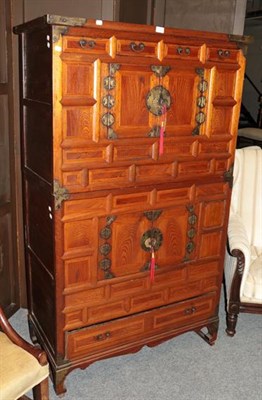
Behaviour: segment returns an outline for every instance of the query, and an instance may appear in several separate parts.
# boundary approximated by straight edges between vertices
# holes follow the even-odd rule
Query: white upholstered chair
[[[21,338],[14,330],[9,323],[0,306],[0,326],[2,331],[0,331],[0,400],[5,400],[28,399],[25,395],[29,390],[33,389],[33,394],[34,400],[49,400],[48,387],[49,368],[45,352],[37,347],[30,344]]]
[[[225,284],[227,296],[227,332],[229,336],[234,336],[239,312],[262,313],[262,148],[254,146],[236,150],[234,169],[234,177],[228,229],[228,247],[225,259]]]

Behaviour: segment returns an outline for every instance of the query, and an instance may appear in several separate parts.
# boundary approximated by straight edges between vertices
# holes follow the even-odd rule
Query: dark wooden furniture
[[[6,398],[5,394],[9,393],[8,399],[19,396],[19,399],[26,399],[30,400],[25,394],[22,388],[30,386],[33,391],[33,396],[34,400],[49,400],[48,365],[46,354],[43,350],[27,342],[13,329],[5,315],[2,308],[0,306],[0,334],[1,356],[1,367],[5,369],[3,376],[1,372],[0,387],[1,398]],[[13,364],[18,361],[18,367],[16,370]],[[36,359],[37,363],[32,362],[32,359]],[[23,377],[24,374],[31,377]],[[22,369],[19,366],[24,365]],[[35,372],[34,369],[34,365],[36,365]],[[9,389],[9,385],[11,385],[10,391]],[[26,351],[24,353],[21,349]],[[24,395],[20,397],[22,393]],[[43,379],[39,382],[41,378]]]
[[[65,17],[49,15],[15,28],[20,37],[21,77],[21,102],[25,229],[30,323],[31,333],[46,349],[51,365],[56,393],[64,392],[64,377],[74,368],[87,366],[97,360],[139,350],[144,345],[152,346],[187,331],[195,331],[211,345],[216,340],[218,325],[218,312],[232,175],[232,168],[240,106],[245,59],[238,46],[242,39],[226,35]]]
[[[12,32],[11,25],[13,20],[11,2],[7,0],[1,0],[0,3],[0,302],[7,316],[13,314],[21,305],[25,305],[26,299],[24,266],[19,256],[23,259],[23,245],[20,246],[20,239],[22,235],[21,213],[21,203],[16,201],[19,191],[19,175],[15,165],[18,165],[16,143],[18,134],[18,144],[19,142],[18,104],[16,109],[15,106],[14,94],[15,88],[13,74],[15,59],[13,52],[13,41],[16,39]],[[19,254],[19,247],[21,251]]]

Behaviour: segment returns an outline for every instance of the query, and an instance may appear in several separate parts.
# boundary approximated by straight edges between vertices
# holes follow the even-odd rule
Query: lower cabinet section
[[[145,342],[149,339],[157,338],[161,334],[171,333],[177,329],[183,327],[190,326],[199,321],[204,321],[215,315],[217,293],[210,293],[210,294],[156,309],[129,317],[118,319],[109,323],[96,325],[89,328],[85,328],[66,333],[66,358],[70,359],[81,358],[88,359],[89,356],[95,354],[99,355],[105,350],[114,348],[116,350],[129,343],[136,344]]]

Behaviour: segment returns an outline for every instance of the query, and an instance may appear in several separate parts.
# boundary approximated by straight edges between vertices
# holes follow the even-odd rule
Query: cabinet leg
[[[205,333],[202,329],[194,331],[210,345],[214,345],[215,342],[217,338],[218,328],[219,323],[220,322],[216,321],[206,326],[207,330],[207,333]]]
[[[67,390],[65,386],[65,379],[67,375],[70,371],[70,369],[66,369],[66,370],[57,371],[52,374],[52,377],[54,389],[57,395],[61,395],[65,393],[66,393]]]
[[[29,317],[28,320],[28,324],[30,337],[33,344],[39,344],[37,336],[36,336],[34,328],[32,323]]]

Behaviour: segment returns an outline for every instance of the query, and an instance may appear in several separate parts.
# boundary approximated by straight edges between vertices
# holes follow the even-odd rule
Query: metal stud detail
[[[197,229],[196,225],[197,221],[197,215],[195,214],[194,205],[190,204],[186,206],[188,213],[188,225],[187,234],[188,240],[186,244],[185,253],[185,255],[183,261],[186,262],[191,260],[192,254],[194,251],[196,246],[194,241],[193,240],[197,233]]]
[[[195,127],[192,132],[192,136],[199,135],[201,125],[205,122],[206,118],[204,111],[203,111],[206,105],[206,96],[204,95],[208,88],[208,83],[204,78],[204,72],[205,72],[203,68],[196,68],[195,72],[199,75],[200,79],[200,80],[198,84],[199,96],[197,97],[196,104],[198,108],[195,118],[196,123],[197,123]]]

